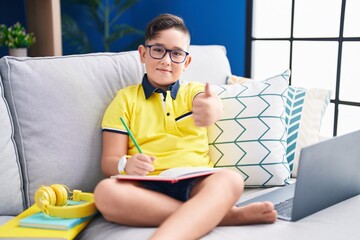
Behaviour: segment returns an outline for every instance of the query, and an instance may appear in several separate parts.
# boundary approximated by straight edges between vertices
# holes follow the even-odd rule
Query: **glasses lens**
[[[171,57],[172,61],[177,62],[175,63],[180,63],[184,61],[186,57],[186,52],[185,52],[181,50],[172,50],[171,53]]]
[[[165,48],[158,46],[151,46],[150,49],[150,54],[153,58],[160,59],[164,57],[166,53],[166,52]]]

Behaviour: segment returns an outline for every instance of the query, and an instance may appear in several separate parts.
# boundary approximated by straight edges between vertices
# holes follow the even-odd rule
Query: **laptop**
[[[335,204],[360,194],[360,176],[359,172],[360,166],[360,149],[359,145],[360,139],[360,130],[355,132],[332,138],[328,140],[303,148],[300,156],[298,172],[296,183],[293,183],[240,203],[235,206],[242,206],[253,202],[264,201],[269,201],[273,203],[278,213],[278,218],[289,221],[296,221]]]

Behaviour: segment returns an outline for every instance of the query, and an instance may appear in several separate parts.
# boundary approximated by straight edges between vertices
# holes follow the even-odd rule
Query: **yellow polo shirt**
[[[152,156],[156,156],[154,163],[155,170],[152,174],[156,174],[169,168],[180,167],[184,167],[213,166],[209,159],[208,152],[209,151],[206,127],[201,127],[195,126],[192,116],[192,102],[195,96],[204,91],[204,85],[200,83],[195,83],[181,84],[177,80],[166,92],[151,86],[145,73],[142,83],[135,86],[130,86],[119,91],[105,112],[102,124],[102,131],[110,131],[122,134],[128,134],[120,120],[120,116],[124,119],[138,143],[143,153]],[[129,137],[128,154],[132,155],[139,152]]]

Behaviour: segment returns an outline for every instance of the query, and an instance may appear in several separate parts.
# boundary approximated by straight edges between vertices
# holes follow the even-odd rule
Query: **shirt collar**
[[[142,81],[142,85],[144,90],[145,98],[147,99],[155,92],[159,92],[158,89],[161,92],[164,92],[162,89],[156,88],[153,86],[152,86],[147,77],[147,74],[145,74]],[[175,101],[180,84],[178,79],[176,82],[168,86],[168,90],[170,90],[171,94],[171,96]],[[165,91],[165,96],[166,96],[166,92]]]

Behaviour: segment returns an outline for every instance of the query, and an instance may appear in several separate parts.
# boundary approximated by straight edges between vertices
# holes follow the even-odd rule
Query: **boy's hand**
[[[216,121],[219,120],[222,114],[223,110],[223,106],[221,100],[215,93],[211,92],[210,88],[209,83],[206,83],[205,88],[205,92],[203,93],[198,94],[195,98],[193,102],[193,109],[192,109],[194,121],[195,121],[195,125],[203,127],[206,126],[210,125]]]
[[[154,171],[153,161],[155,160],[155,156],[148,156],[144,154],[135,154],[129,159],[128,160],[125,168],[125,172],[129,175],[139,175],[143,176],[148,174],[150,172]]]

